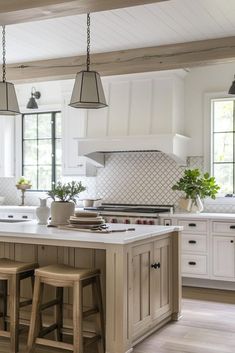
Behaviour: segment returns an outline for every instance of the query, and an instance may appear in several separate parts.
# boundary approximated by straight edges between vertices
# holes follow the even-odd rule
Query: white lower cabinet
[[[234,248],[235,240],[235,236],[221,236],[213,235],[213,257],[212,276],[218,279],[235,280],[235,246]]]
[[[231,282],[235,282],[235,223],[231,215],[231,219],[225,218],[221,215],[215,218],[206,218],[204,214],[201,218],[198,214],[196,218],[182,217],[172,217],[171,222],[174,225],[179,225],[184,227],[181,240],[181,252],[182,276],[186,278],[191,278],[209,280],[227,281]],[[160,223],[164,225],[164,217]]]

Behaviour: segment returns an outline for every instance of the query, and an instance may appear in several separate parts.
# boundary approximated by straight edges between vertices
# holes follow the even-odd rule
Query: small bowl
[[[83,206],[86,207],[94,207],[94,202],[99,200],[101,199],[83,199]]]

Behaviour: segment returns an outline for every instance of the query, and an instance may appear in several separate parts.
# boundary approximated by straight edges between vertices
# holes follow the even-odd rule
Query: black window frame
[[[215,169],[214,166],[217,165],[224,165],[228,164],[232,165],[233,173],[233,183],[231,192],[228,193],[231,194],[235,194],[235,98],[231,97],[227,97],[221,98],[217,97],[219,98],[215,98],[211,99],[211,112],[212,110],[211,119],[211,128],[212,126],[211,133],[211,174],[216,177],[215,173]],[[233,103],[233,129],[231,130],[217,131],[214,130],[214,103],[220,101],[232,101]],[[233,161],[231,162],[223,162],[225,161],[219,162],[215,162],[214,159],[214,154],[215,136],[216,134],[220,134],[222,133],[231,133],[233,137]]]
[[[21,127],[22,125],[21,137],[22,156],[21,171],[23,176],[24,174],[24,141],[29,139],[24,139],[24,116],[31,115],[36,115],[51,114],[52,127],[51,131],[52,153],[51,157],[52,161],[51,165],[52,167],[51,188],[54,186],[52,185],[56,183],[56,165],[57,167],[56,160],[56,140],[62,140],[62,136],[59,138],[56,137],[56,123],[55,125],[56,118],[56,114],[62,114],[61,110],[57,110],[53,111],[33,112],[29,112],[22,114],[22,122]],[[26,191],[33,192],[45,192],[50,190],[43,189],[45,190],[39,189],[30,189]],[[38,118],[37,121],[37,137],[31,140],[36,140],[38,146],[38,141],[40,140],[38,137]],[[38,185],[38,162],[37,164],[37,187]],[[37,163],[38,161],[38,151],[37,153]],[[62,166],[62,162],[61,160],[61,164]]]

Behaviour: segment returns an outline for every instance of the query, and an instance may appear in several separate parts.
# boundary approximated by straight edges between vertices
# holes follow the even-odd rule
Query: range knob
[[[147,220],[143,220],[143,224],[146,225],[148,224]]]
[[[149,225],[154,225],[155,224],[153,220],[150,220],[149,223]]]
[[[116,218],[112,218],[114,219],[111,219],[111,223],[117,223],[117,219]]]
[[[130,220],[129,219],[125,219],[124,223],[126,224],[130,224]]]
[[[136,224],[142,224],[142,221],[138,219],[137,218]]]

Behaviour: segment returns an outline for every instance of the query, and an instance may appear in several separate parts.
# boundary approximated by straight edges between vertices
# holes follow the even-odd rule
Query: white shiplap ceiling
[[[91,14],[91,38],[92,52],[101,52],[160,45],[231,36],[235,36],[235,0],[171,0],[165,2],[139,6]],[[86,15],[76,15],[67,17],[28,23],[7,26],[7,62],[12,63],[61,57],[73,56],[86,53]]]

